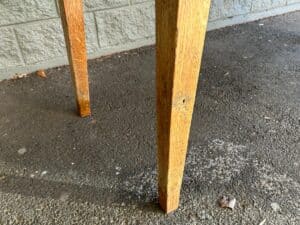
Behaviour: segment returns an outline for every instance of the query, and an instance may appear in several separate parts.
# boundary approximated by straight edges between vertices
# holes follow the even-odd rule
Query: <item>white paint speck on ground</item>
[[[266,219],[265,219],[258,224],[260,225],[264,225],[266,221]]]
[[[274,202],[272,203],[271,204],[271,208],[274,209],[272,210],[276,212],[280,211],[280,205],[278,203]]]
[[[193,177],[197,179],[205,180],[205,182],[210,182],[214,183],[218,182],[223,184],[231,181],[231,179],[239,175],[247,165],[249,160],[252,153],[248,147],[244,145],[239,144],[235,144],[231,142],[226,142],[220,139],[213,139],[211,143],[210,142],[208,146],[208,150],[203,152],[203,158],[198,156],[196,152],[200,150],[198,146],[191,146],[192,150],[188,156],[187,161],[189,162],[188,168],[191,173],[190,177]],[[210,158],[212,153],[216,153],[214,158]],[[190,165],[198,165],[196,166],[189,166]]]
[[[45,176],[48,172],[49,171],[42,171],[41,174],[41,176]]]
[[[23,155],[27,152],[26,148],[22,147],[24,148],[21,148],[17,151],[19,155]]]

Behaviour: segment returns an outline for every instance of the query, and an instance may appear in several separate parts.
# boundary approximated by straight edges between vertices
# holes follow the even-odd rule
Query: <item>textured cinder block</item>
[[[99,47],[97,34],[94,15],[93,13],[85,13],[85,25],[86,43],[88,53],[93,53],[99,50]]]
[[[249,13],[251,10],[251,5],[252,1],[250,0],[212,0],[211,5],[210,16],[210,20],[213,20],[241,15]]]
[[[261,11],[278,7],[286,5],[287,0],[253,0],[252,3],[252,10],[253,12],[257,12]]]
[[[215,20],[221,17],[221,11],[219,6],[223,3],[223,0],[211,0],[211,5],[209,15],[209,20]]]
[[[49,18],[57,17],[57,12],[54,0],[0,0],[0,26],[5,25],[19,23],[23,23],[29,21],[44,19]]]
[[[13,29],[11,28],[1,28],[0,31],[0,69],[8,68],[14,66],[18,66],[23,64],[19,52],[18,47]]]
[[[31,23],[26,26],[20,26],[15,29],[17,34],[20,46],[24,59],[27,64],[32,64],[62,56],[65,54],[65,46],[62,28],[60,23],[60,19],[55,19],[51,20],[37,23]]]
[[[151,1],[150,3],[142,4],[130,7],[122,8],[114,10],[96,12],[96,20],[98,28],[98,35],[101,49],[102,48],[114,46],[121,45],[154,36],[155,32],[155,20],[154,5]]]
[[[146,2],[151,2],[149,1],[155,2],[155,0],[130,0],[131,4],[139,3]]]
[[[300,3],[300,0],[287,0],[287,4]]]
[[[246,14],[250,12],[251,11],[251,7],[252,1],[250,0],[223,0],[224,4],[222,8],[221,7],[222,13],[222,17],[230,17],[238,15]]]
[[[66,55],[66,51],[64,38],[60,18],[36,23],[31,23],[24,27],[23,26],[19,26],[15,29],[17,34],[21,50],[24,57],[25,62],[28,64],[38,63],[39,62],[52,59]],[[89,53],[93,53],[99,49],[98,45],[97,36],[95,28],[94,17],[92,13],[85,14],[85,26],[86,32],[87,48]]]
[[[89,11],[99,9],[106,9],[118,7],[128,5],[130,0],[84,0],[84,4],[85,10]]]

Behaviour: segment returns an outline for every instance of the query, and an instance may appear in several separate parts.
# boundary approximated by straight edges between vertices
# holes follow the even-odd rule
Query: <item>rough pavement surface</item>
[[[164,215],[157,206],[155,124],[155,52],[153,46],[90,61],[89,66],[93,117],[82,119],[77,116],[69,66],[46,70],[47,78],[41,78],[33,74],[23,79],[2,81],[0,87],[0,224],[176,224],[237,225],[262,224],[269,225],[300,224],[300,100],[300,11],[259,21],[208,32],[192,126],[180,207],[174,214]],[[219,208],[216,201],[223,195],[234,196],[238,200],[234,210]]]

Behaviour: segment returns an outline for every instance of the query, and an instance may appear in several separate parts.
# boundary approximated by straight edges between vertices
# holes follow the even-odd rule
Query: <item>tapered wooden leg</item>
[[[157,121],[158,143],[158,164],[159,176],[158,180],[159,192],[159,201],[163,210],[168,213],[174,210],[178,207],[182,180],[185,162],[190,127],[195,99],[197,85],[203,48],[210,5],[210,0],[156,0],[156,29],[157,73],[156,77],[157,95]]]
[[[89,116],[91,113],[90,109],[89,86],[88,80],[87,61],[84,26],[83,9],[82,0],[59,0],[59,4],[60,8],[62,23],[64,31],[69,61],[71,68],[71,72],[75,86],[78,110],[81,117]]]

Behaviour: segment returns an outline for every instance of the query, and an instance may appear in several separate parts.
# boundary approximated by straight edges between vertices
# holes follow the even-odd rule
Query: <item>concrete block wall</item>
[[[15,74],[32,72],[39,69],[43,69],[68,64],[62,28],[59,16],[59,12],[57,0],[0,0],[0,80],[13,77]],[[88,53],[89,58],[94,58],[120,51],[127,50],[155,43],[155,23],[154,0],[84,0],[86,34]],[[208,29],[210,30],[234,24],[241,23],[287,12],[300,10],[300,0],[212,0]]]

